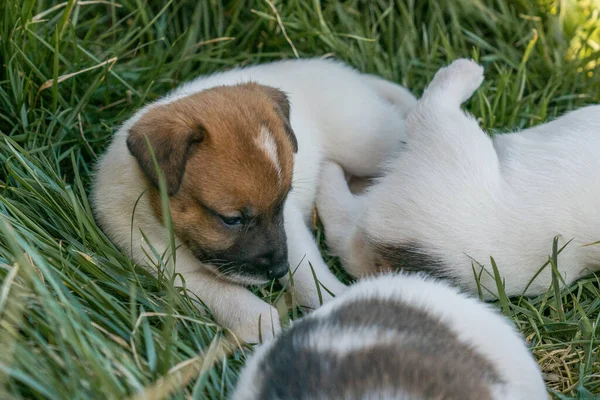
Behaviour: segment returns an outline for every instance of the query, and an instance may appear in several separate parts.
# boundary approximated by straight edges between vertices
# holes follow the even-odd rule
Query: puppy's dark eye
[[[243,221],[242,217],[238,216],[234,216],[234,217],[219,215],[221,219],[226,225],[233,226],[242,225]]]

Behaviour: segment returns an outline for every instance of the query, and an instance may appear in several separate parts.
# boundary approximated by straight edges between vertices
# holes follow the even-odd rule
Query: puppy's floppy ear
[[[204,139],[205,131],[201,125],[192,126],[178,118],[174,110],[169,110],[169,104],[149,111],[136,123],[130,128],[127,140],[127,146],[130,152],[136,159],[141,169],[153,184],[158,188],[158,174],[152,156],[149,145],[151,146],[159,166],[165,176],[168,194],[172,195],[178,192],[184,174],[187,161],[191,149],[194,144],[199,143]]]
[[[269,97],[275,104],[275,111],[278,113],[284,124],[284,128],[292,144],[294,152],[295,154],[298,150],[298,144],[297,139],[293,130],[290,123],[290,104],[287,95],[282,91],[273,87],[265,86],[265,91]]]

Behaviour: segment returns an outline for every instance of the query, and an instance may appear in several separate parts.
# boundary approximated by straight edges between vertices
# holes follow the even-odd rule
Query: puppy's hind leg
[[[462,59],[458,59],[447,66],[438,70],[433,79],[428,86],[419,102],[420,103],[432,101],[458,107],[472,96],[482,83],[484,78],[484,72],[483,68],[472,60]]]
[[[345,269],[355,278],[372,272],[375,268],[371,253],[370,247],[363,233],[359,228],[359,221],[364,211],[365,195],[357,196],[352,194],[346,182],[343,170],[338,164],[331,162],[326,162],[323,167],[320,178],[319,189],[316,202],[319,215],[324,226],[327,239],[327,244],[332,254],[339,256]]]
[[[435,161],[436,165],[447,175],[451,175],[464,182],[474,175],[484,174],[498,169],[497,156],[489,136],[481,130],[476,120],[462,111],[460,107],[474,92],[483,81],[483,68],[471,60],[460,59],[438,71],[413,110],[409,114],[406,121],[409,147],[423,160]]]
[[[293,289],[299,304],[305,307],[316,309],[323,303],[333,298],[328,292],[332,292],[335,297],[347,288],[329,269],[322,257],[318,247],[310,230],[306,224],[301,210],[292,202],[288,200],[284,209],[284,220],[288,246],[288,258],[293,277],[294,284]],[[289,284],[289,275],[280,279],[283,284]]]
[[[325,162],[321,172],[318,192],[316,202],[318,212],[325,229],[327,240],[327,244],[332,254],[339,256],[343,256],[344,251],[356,226],[358,219],[362,213],[362,202],[360,197],[355,196],[351,193],[345,178],[344,172],[340,166],[333,162]]]

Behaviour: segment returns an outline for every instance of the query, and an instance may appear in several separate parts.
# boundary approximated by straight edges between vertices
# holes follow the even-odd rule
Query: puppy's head
[[[293,165],[293,155],[297,150],[297,143],[289,121],[289,103],[284,93],[271,87],[250,83],[209,89],[166,104],[154,106],[129,130],[127,145],[149,183],[151,204],[157,216],[162,219],[158,177],[152,153],[165,176],[175,232],[203,263],[233,280],[243,283],[260,283],[283,276],[287,271],[287,256],[286,237],[283,224],[283,205],[291,188]]]

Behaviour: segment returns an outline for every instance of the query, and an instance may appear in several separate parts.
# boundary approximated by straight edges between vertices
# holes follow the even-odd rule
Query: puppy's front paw
[[[481,84],[484,78],[484,69],[472,60],[464,59],[458,59],[446,67],[440,69],[435,75],[432,81],[425,92],[424,96],[435,96],[445,101],[449,100],[456,103],[461,104],[471,97]]]
[[[258,309],[247,309],[242,304],[240,306],[236,320],[229,328],[236,337],[244,342],[254,344],[271,340],[281,332],[281,328],[277,309],[265,303]]]

